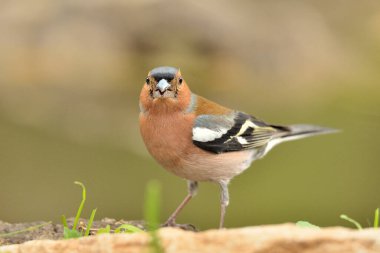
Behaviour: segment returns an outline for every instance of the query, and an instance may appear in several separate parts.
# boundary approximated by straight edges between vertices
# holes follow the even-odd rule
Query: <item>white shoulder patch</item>
[[[195,127],[192,131],[193,135],[192,139],[195,141],[203,142],[207,142],[212,141],[221,137],[225,134],[227,133],[228,129],[222,128],[223,129],[214,130],[206,128],[199,127]]]

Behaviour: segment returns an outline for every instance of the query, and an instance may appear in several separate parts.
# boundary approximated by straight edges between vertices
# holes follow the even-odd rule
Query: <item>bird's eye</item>
[[[149,85],[150,83],[150,79],[148,78],[146,78],[146,84]]]
[[[183,80],[181,76],[179,79],[179,84],[182,84]]]

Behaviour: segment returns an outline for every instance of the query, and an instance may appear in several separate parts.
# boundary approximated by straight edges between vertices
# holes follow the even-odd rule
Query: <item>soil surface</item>
[[[156,239],[152,240],[152,234],[145,233],[102,234],[95,236],[91,236],[68,240],[34,240],[19,244],[0,246],[0,252],[5,253],[96,253],[102,252],[115,253],[141,253],[154,252],[177,253],[214,253],[218,252],[229,253],[341,253],[380,253],[380,229],[370,229],[356,230],[339,227],[324,228],[320,229],[298,227],[294,224],[281,224],[227,229],[213,229],[195,233],[176,228],[162,228],[158,230]]]
[[[4,222],[0,220],[0,245],[19,244],[28,241],[40,239],[50,239],[54,240],[63,239],[63,224],[55,224],[42,221],[33,222],[27,223],[15,223],[15,224]],[[110,218],[105,218],[98,221],[94,221],[92,226],[91,233],[96,234],[97,229],[107,227],[105,226],[110,225],[111,231],[123,224],[130,224],[135,226],[143,230],[147,230],[145,222],[140,220],[135,221],[131,221],[117,220]],[[184,230],[197,231],[197,230],[193,225],[187,224],[178,224],[178,227]],[[87,220],[83,219],[80,219],[78,230],[85,230],[86,228]],[[69,228],[71,228],[73,224],[74,218],[69,218],[67,221]],[[36,226],[42,225],[43,223],[44,225],[36,228]]]

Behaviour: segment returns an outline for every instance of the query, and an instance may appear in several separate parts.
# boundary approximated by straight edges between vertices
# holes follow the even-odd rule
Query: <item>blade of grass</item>
[[[22,233],[31,231],[35,230],[52,223],[50,220],[49,222],[48,222],[34,226],[28,227],[28,228],[16,231],[2,234],[0,234],[0,238],[3,237],[7,237],[16,235]]]
[[[68,227],[64,227],[64,232],[63,230],[64,239],[66,239],[79,238],[83,236],[82,232],[77,230],[69,229]]]
[[[358,222],[344,214],[340,215],[340,218],[352,223],[353,224],[360,230],[362,230],[362,227]]]
[[[145,219],[148,224],[151,228],[152,230],[156,230],[159,226],[159,221],[160,199],[160,195],[161,187],[159,183],[157,181],[153,180],[148,183],[146,191],[145,200],[144,213]]]
[[[125,232],[130,233],[143,232],[143,230],[137,227],[130,224],[123,224],[121,225],[115,229],[114,233],[121,233]]]
[[[68,228],[67,220],[65,215],[62,215],[61,217],[61,221],[63,226]]]
[[[375,211],[374,222],[374,228],[379,228],[379,222],[380,210],[378,207]]]
[[[108,225],[104,228],[100,228],[97,232],[97,234],[99,234],[110,233],[111,229],[110,225]]]
[[[310,223],[306,221],[297,221],[296,224],[296,226],[303,228],[307,228],[320,229],[320,227]]]
[[[144,211],[145,220],[147,224],[151,230],[150,235],[151,233],[151,240],[150,244],[152,252],[157,253],[163,253],[164,251],[157,233],[157,229],[159,228],[160,221],[159,215],[160,205],[161,191],[161,187],[158,181],[150,181],[147,186],[145,198],[145,202]]]
[[[77,212],[73,225],[72,229],[75,230],[77,226],[79,219],[85,203],[86,199],[86,189],[82,182],[75,181],[74,183],[82,187],[82,200],[78,209]]]
[[[85,236],[88,236],[90,232],[90,230],[92,226],[93,222],[97,209],[95,209],[97,208],[93,209],[91,213],[90,218],[88,221],[87,227],[85,232]]]

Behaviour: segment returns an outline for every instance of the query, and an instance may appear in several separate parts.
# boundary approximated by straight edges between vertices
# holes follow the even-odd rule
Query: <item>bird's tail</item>
[[[335,129],[312,125],[302,124],[296,124],[298,125],[293,125],[287,126],[287,131],[279,138],[283,141],[287,141],[299,139],[307,137],[316,135],[334,133],[339,132],[339,130]]]
[[[284,126],[280,126],[270,125],[274,128],[278,130],[278,136],[272,139],[267,145],[263,153],[263,156],[268,152],[275,146],[283,142],[300,139],[303,138],[316,135],[332,133],[337,132],[340,130],[312,125],[300,124],[297,125]]]

